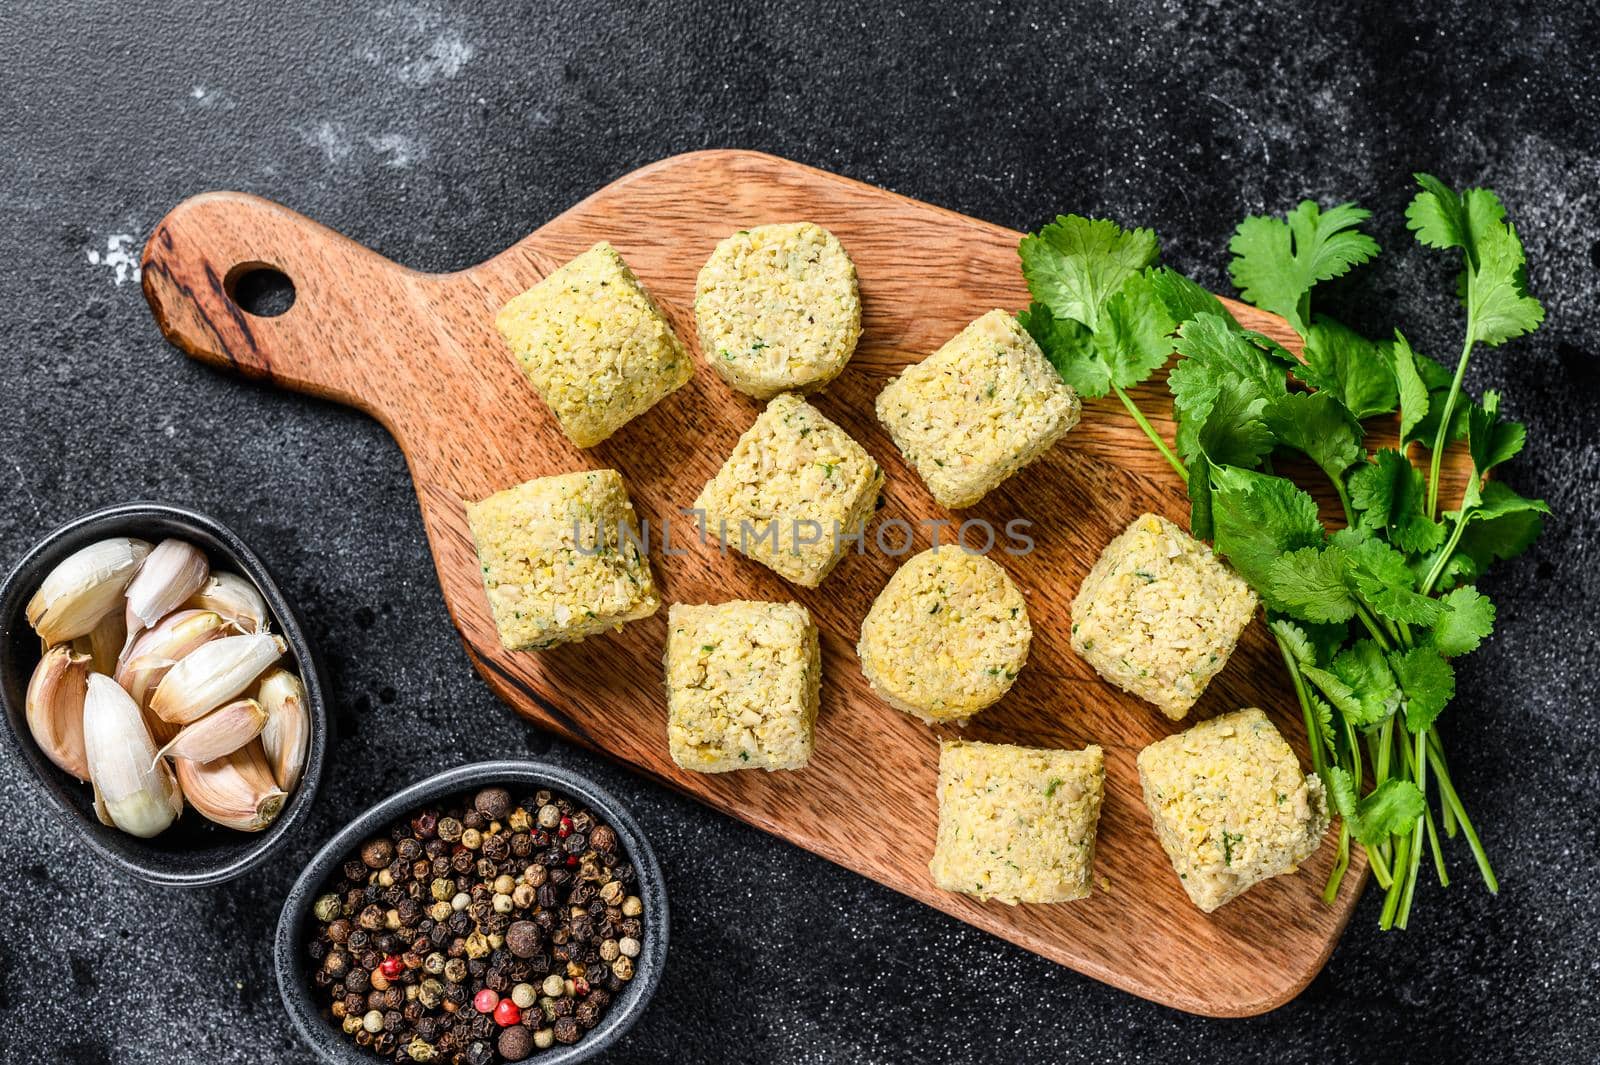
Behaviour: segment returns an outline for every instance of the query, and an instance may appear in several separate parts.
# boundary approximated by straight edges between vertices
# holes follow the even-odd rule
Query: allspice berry
[[[519,1061],[530,1055],[534,1049],[533,1032],[519,1023],[505,1028],[501,1031],[498,1042],[498,1049],[501,1056],[508,1061]]]
[[[537,925],[533,921],[521,920],[511,924],[505,934],[506,947],[518,958],[529,958],[539,951],[543,937]]]
[[[488,818],[498,820],[506,816],[511,806],[511,796],[508,790],[496,786],[480,790],[474,798],[474,807]]]

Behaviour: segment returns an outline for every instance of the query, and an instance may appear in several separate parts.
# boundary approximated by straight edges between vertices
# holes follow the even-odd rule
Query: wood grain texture
[[[1101,548],[1137,514],[1151,509],[1187,525],[1184,489],[1113,399],[1087,402],[1081,424],[1044,457],[960,517],[1032,521],[1036,549],[1024,558],[994,554],[1025,590],[1036,631],[1029,663],[1010,694],[963,730],[927,727],[875,699],[853,651],[861,620],[897,562],[881,553],[849,554],[818,590],[794,588],[760,565],[684,535],[650,549],[664,602],[795,598],[810,608],[823,633],[824,681],[814,760],[805,772],[701,775],[678,770],[667,754],[661,668],[666,610],[619,633],[537,654],[502,651],[489,616],[462,504],[537,475],[608,466],[622,470],[639,514],[657,524],[689,505],[760,409],[701,365],[690,383],[593,450],[573,448],[518,370],[492,325],[497,307],[600,239],[609,240],[662,303],[680,336],[693,346],[692,298],[696,273],[717,242],[738,228],[808,218],[834,231],[856,261],[861,281],[864,335],[852,363],[815,403],[881,461],[889,478],[879,521],[952,517],[934,502],[875,420],[872,400],[889,378],[990,308],[1025,305],[1014,232],[807,167],[755,153],[716,150],[671,158],[619,179],[488,262],[453,275],[409,271],[278,205],[239,193],[209,193],[182,203],[159,225],[144,253],[144,290],[163,333],[188,355],[368,411],[392,432],[408,459],[447,604],[470,656],[491,687],[520,713],[732,815],[1019,945],[1138,995],[1204,1015],[1263,1013],[1296,995],[1325,963],[1366,877],[1359,857],[1332,907],[1318,898],[1335,854],[1331,839],[1299,873],[1264,883],[1210,917],[1190,905],[1151,831],[1133,761],[1140,748],[1176,730],[1153,708],[1105,684],[1068,646],[1068,604]],[[936,770],[940,735],[1044,746],[1102,745],[1108,778],[1092,898],[1069,905],[1006,907],[936,890],[927,872],[936,826]],[[1195,709],[1196,717],[1252,705],[1264,708],[1305,758],[1304,730],[1276,654],[1258,621]],[[298,293],[290,311],[273,319],[250,316],[229,299],[231,280],[255,264],[287,273]],[[1170,400],[1160,380],[1136,393],[1170,440]],[[1289,344],[1295,338],[1282,321],[1230,301],[1240,320]],[[929,546],[929,529],[918,528],[915,549]]]

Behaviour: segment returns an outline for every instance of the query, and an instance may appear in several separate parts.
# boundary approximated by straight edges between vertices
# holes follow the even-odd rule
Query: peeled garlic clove
[[[157,758],[164,756],[206,762],[231,753],[258,737],[267,721],[267,714],[262,704],[254,699],[243,699],[223,706],[184,728],[158,752]]]
[[[262,679],[257,696],[267,715],[266,723],[261,733],[261,741],[277,785],[286,792],[292,792],[299,782],[308,756],[311,727],[305,687],[298,675],[276,668]]]
[[[225,571],[213,572],[208,580],[188,601],[187,606],[213,611],[219,614],[241,632],[253,634],[267,631],[269,627],[269,612],[266,602],[254,584],[240,575]]]
[[[88,653],[92,654],[94,671],[110,676],[115,672],[120,652],[128,645],[128,633],[124,616],[116,610],[111,610],[88,635]]]
[[[74,553],[55,567],[45,579],[26,607],[26,616],[29,623],[46,642],[53,645],[90,633],[104,616],[121,605],[121,596],[152,548],[146,541],[120,536],[96,542]]]
[[[84,707],[91,662],[90,656],[74,653],[70,645],[60,645],[46,653],[32,675],[25,697],[26,720],[33,738],[43,753],[57,766],[82,782],[90,778],[83,733]]]
[[[259,831],[270,825],[280,812],[287,796],[275,783],[262,746],[258,741],[253,741],[228,755],[205,763],[176,758],[173,765],[185,799],[203,816],[216,823],[242,831]]]
[[[171,770],[156,758],[156,750],[136,703],[113,679],[97,674],[88,675],[83,724],[87,762],[97,794],[97,809],[103,803],[104,813],[116,827],[135,836],[149,838],[165,830],[182,811],[182,798]]]
[[[204,553],[188,542],[170,537],[158,544],[145,559],[126,591],[129,629],[149,627],[181,605],[206,584],[209,574],[209,563]]]
[[[142,634],[119,658],[113,676],[142,707],[146,707],[151,693],[174,664],[203,644],[222,635],[226,629],[224,619],[214,612],[202,610],[184,610],[170,615]]]
[[[150,709],[165,722],[177,724],[188,724],[241,693],[269,666],[286,652],[288,646],[281,637],[268,634],[227,636],[205,643],[178,661],[161,680],[150,700]]]

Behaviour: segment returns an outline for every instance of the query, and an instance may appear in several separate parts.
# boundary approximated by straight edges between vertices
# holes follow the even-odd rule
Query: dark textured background
[[[1444,726],[1457,778],[1503,878],[1500,898],[1486,897],[1461,846],[1449,851],[1460,881],[1446,893],[1426,885],[1408,935],[1380,935],[1370,893],[1327,969],[1294,1004],[1248,1022],[1196,1020],[1095,984],[563,746],[549,756],[592,772],[627,799],[655,841],[674,892],[673,948],[659,999],[614,1060],[625,1062],[1129,1061],[1596,1060],[1600,743],[1592,679],[1576,666],[1596,658],[1600,341],[1594,322],[1600,273],[1600,35],[1593,5],[1475,5],[1320,4],[1277,15],[1264,4],[942,5],[703,2],[696,12],[630,2],[76,3],[0,3],[0,563],[7,565],[47,528],[87,508],[140,496],[193,504],[232,524],[274,565],[327,654],[339,710],[331,767],[313,819],[275,866],[225,888],[187,893],[149,889],[109,872],[42,811],[42,793],[10,765],[0,784],[0,1042],[20,1062],[302,1062],[270,978],[267,936],[286,886],[321,838],[395,786],[452,763],[545,751],[546,742],[492,699],[471,671],[446,619],[402,457],[377,424],[341,409],[246,384],[183,359],[161,341],[115,247],[135,255],[156,220],[184,195],[220,187],[274,197],[414,268],[448,271],[486,258],[608,180],[668,154],[714,145],[761,148],[1007,225],[1032,228],[1060,209],[1106,215],[1159,230],[1170,262],[1225,292],[1226,237],[1243,213],[1354,198],[1375,209],[1383,262],[1335,290],[1336,309],[1375,333],[1401,322],[1419,348],[1452,359],[1461,335],[1445,259],[1413,245],[1399,217],[1414,168],[1499,189],[1527,242],[1531,285],[1550,313],[1537,336],[1475,357],[1468,385],[1506,389],[1504,409],[1529,423],[1530,446],[1506,477],[1559,513],[1539,545],[1485,583],[1500,605],[1499,633],[1461,668],[1460,694]]]

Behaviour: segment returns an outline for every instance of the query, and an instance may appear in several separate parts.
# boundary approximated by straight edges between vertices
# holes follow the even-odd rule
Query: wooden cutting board
[[[667,609],[620,632],[538,654],[502,650],[482,590],[462,504],[533,477],[598,466],[622,470],[639,514],[656,525],[692,501],[760,409],[700,365],[692,381],[594,450],[572,447],[520,373],[492,325],[496,308],[602,238],[611,242],[662,304],[680,336],[692,345],[695,276],[715,244],[738,228],[806,218],[833,230],[858,264],[864,331],[852,363],[815,403],[877,457],[889,477],[881,520],[945,517],[874,418],[873,398],[894,373],[931,352],[985,310],[1026,305],[1015,232],[777,158],[737,150],[675,156],[620,178],[483,265],[439,276],[408,270],[279,205],[241,193],[208,193],[179,204],[155,230],[142,261],[144,291],[163,333],[188,355],[365,410],[389,429],[407,456],[446,601],[469,655],[492,688],[521,714],[760,828],[1091,977],[1186,1011],[1219,1016],[1260,1014],[1295,996],[1325,963],[1366,878],[1360,855],[1332,907],[1318,897],[1335,855],[1332,836],[1301,872],[1264,883],[1209,917],[1190,904],[1154,836],[1141,800],[1134,760],[1140,748],[1179,729],[1150,706],[1107,685],[1069,648],[1069,603],[1102,547],[1136,515],[1153,510],[1188,525],[1184,489],[1114,399],[1086,402],[1081,424],[1051,452],[960,517],[1032,520],[1036,551],[1019,559],[995,554],[1025,591],[1035,631],[1030,661],[1011,693],[964,730],[927,727],[874,698],[853,651],[862,619],[897,562],[879,553],[849,554],[818,590],[792,587],[760,564],[681,538],[682,558],[651,551],[664,603],[797,598],[822,629],[824,674],[815,756],[804,772],[696,774],[679,770],[667,754],[662,668]],[[935,831],[939,736],[1044,746],[1105,748],[1107,779],[1092,898],[1071,904],[1008,906],[939,891],[927,874]],[[1248,705],[1263,707],[1306,759],[1303,725],[1277,655],[1258,621],[1194,711],[1202,717]],[[289,276],[297,296],[279,317],[254,317],[229,297],[236,278],[263,265]],[[1136,391],[1158,430],[1171,439],[1170,399],[1161,381]],[[1295,336],[1278,318],[1229,302],[1241,322],[1293,345]]]

